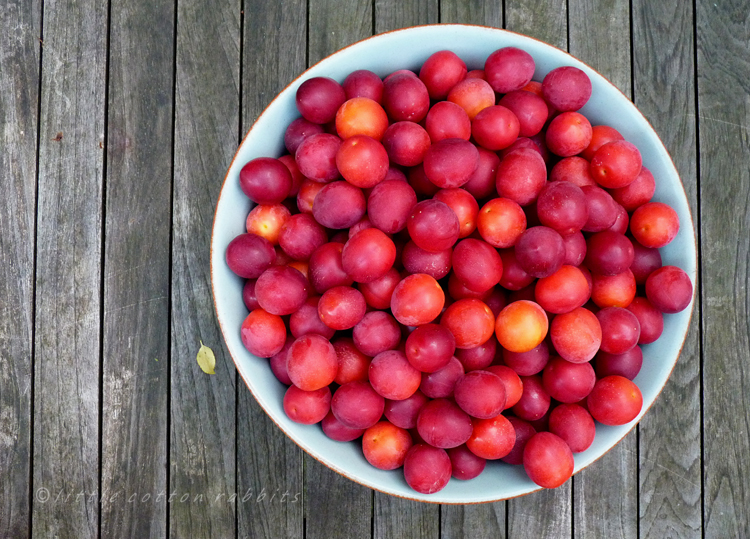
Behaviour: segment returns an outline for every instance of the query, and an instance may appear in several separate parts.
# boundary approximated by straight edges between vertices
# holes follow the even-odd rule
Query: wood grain
[[[241,378],[237,377],[239,388],[237,411],[238,415],[237,430],[237,537],[265,538],[304,537],[304,491],[301,449],[290,440],[268,417],[245,386]]]
[[[80,2],[65,1],[45,4],[40,128],[38,213],[36,295],[34,439],[34,485],[50,491],[53,499],[44,503],[37,497],[33,503],[33,536],[38,537],[60,536],[94,538],[99,536],[99,406],[100,382],[102,202],[106,72],[107,3],[101,0],[88,0]]]
[[[750,255],[748,198],[750,194],[750,140],[748,136],[750,121],[748,74],[750,70],[750,43],[747,38],[748,11],[746,2],[720,0],[697,3],[696,19],[697,37],[697,69],[700,196],[703,351],[704,505],[704,533],[707,538],[750,536],[750,476],[747,456],[750,452],[750,368],[748,364],[750,333],[748,326],[748,259]]]
[[[572,512],[572,484],[570,482],[556,489],[538,492],[522,497],[507,501],[507,515],[508,537],[515,538],[560,538],[570,536]],[[566,1],[550,0],[533,4],[521,1],[514,0],[505,2],[505,20],[507,29],[527,35],[563,49],[567,48],[567,16]]]
[[[505,28],[509,30],[535,38],[567,51],[568,39],[567,27],[568,9],[566,0],[546,0],[538,2],[529,2],[521,0],[505,0]]]
[[[505,537],[506,519],[506,502],[497,502],[493,503],[468,505],[442,505],[440,511],[440,536],[444,539],[449,539],[461,537],[470,537],[480,539],[500,539]],[[474,24],[497,27],[502,27],[503,21],[503,3],[484,0],[472,0],[468,2],[457,0],[440,0],[440,23],[451,23]]]
[[[637,537],[637,499],[638,495],[637,472],[637,431],[633,430],[612,449],[591,465],[573,477],[574,515],[574,537],[580,538],[597,537],[626,538]]]
[[[407,1],[393,0],[374,0],[375,12],[375,33],[381,33],[396,29],[417,25],[434,24],[439,21],[439,7],[438,0],[411,0]]]
[[[441,526],[440,533],[442,539],[450,539],[466,537],[474,539],[504,539],[506,535],[506,502],[496,502],[491,503],[468,505],[441,505]]]
[[[441,509],[439,505],[402,499],[375,491],[373,530],[373,539],[388,539],[394,537],[406,539],[438,539],[440,535],[440,513]]]
[[[307,67],[307,2],[302,0],[286,0],[276,3],[269,3],[262,0],[244,0],[244,26],[243,33],[241,134],[244,135],[271,100],[288,84]]]
[[[222,0],[221,5],[169,0],[111,0],[111,33],[107,50],[108,0],[5,0],[0,15],[0,277],[0,537],[296,537],[506,537],[586,537],[750,537],[750,433],[748,281],[750,171],[748,14],[745,0],[700,0],[694,4],[643,0],[550,0],[535,3],[505,0],[506,27],[570,50],[632,96],[666,144],[682,177],[699,234],[701,257],[699,296],[685,347],[667,386],[634,435],[563,488],[497,504],[439,507],[374,494],[309,459],[269,420],[237,376],[216,327],[208,287],[207,237],[221,178],[241,136],[277,92],[315,60],[371,32],[440,21],[501,26],[503,2],[443,0],[310,1],[286,0],[280,4],[249,0]],[[215,349],[218,375],[205,376],[194,363],[199,339]]]
[[[457,537],[490,538],[504,538],[506,523],[506,502],[496,502],[492,503],[471,505],[443,505],[440,512],[441,522],[440,532],[441,538],[448,539]],[[499,2],[476,0],[465,2],[451,0],[441,0],[440,5],[440,23],[452,23],[475,24],[498,27],[502,27],[503,19],[503,4]]]
[[[637,504],[638,492],[637,469],[637,431],[634,430],[603,457],[576,476],[574,482],[574,537],[635,537],[637,533]],[[627,96],[631,96],[630,17],[628,0],[607,0],[603,2],[595,2],[588,0],[569,1],[569,52],[595,69],[614,84]]]
[[[438,506],[406,500],[375,492],[374,500],[373,538],[399,537],[410,538],[435,538],[439,536],[440,510]],[[375,32],[380,33],[400,28],[418,25],[439,23],[439,4],[437,0],[414,0],[406,2],[400,2],[392,0],[375,0]]]
[[[440,0],[440,23],[447,23],[474,24],[502,28],[503,20],[503,3],[490,0],[471,0],[467,1],[457,0]]]
[[[305,465],[305,539],[327,539],[331,537],[345,537],[353,539],[364,539],[372,537],[373,521],[373,491],[342,476],[316,460],[306,455]]]
[[[639,536],[655,538],[665,537],[696,538],[701,536],[701,445],[700,404],[700,351],[699,336],[700,306],[697,300],[690,328],[681,356],[663,392],[639,425]],[[697,145],[694,116],[684,112],[695,110],[693,29],[690,5],[659,2],[634,1],[632,8],[633,34],[633,72],[634,102],[653,125],[672,157],[683,182],[694,219],[698,218],[696,165]]]
[[[0,475],[4,478],[0,483],[0,537],[24,538],[30,536],[31,463],[32,407],[32,357],[34,337],[34,269],[38,109],[40,70],[41,3],[37,0],[5,1],[0,12],[0,127],[0,180],[4,193],[0,200]]]
[[[334,472],[309,456],[305,454],[305,534],[308,539],[331,536],[370,537],[373,524],[373,491]],[[312,64],[349,44],[370,36],[372,32],[372,2],[360,0],[311,0],[308,5],[308,64]]]
[[[176,56],[172,257],[171,377],[170,492],[193,494],[188,503],[169,504],[169,534],[175,538],[234,537],[236,530],[236,460],[234,439],[236,432],[235,391],[237,374],[234,364],[224,346],[213,308],[210,284],[210,244],[213,215],[223,178],[236,149],[236,135],[239,122],[240,4],[238,0],[209,3],[178,2]],[[195,359],[200,340],[214,350],[217,361],[214,377],[202,373]]]
[[[603,75],[628,96],[632,98],[631,83],[630,2],[626,0],[569,0],[569,52]]]
[[[570,482],[556,489],[544,489],[522,497],[508,500],[507,507],[508,538],[539,538],[562,539],[571,535],[572,523],[571,494],[572,490]]]
[[[304,494],[302,451],[268,417],[255,400],[241,379],[237,376],[237,428],[236,432],[237,490],[240,497],[237,501],[237,537],[302,537],[304,528],[303,514]],[[240,131],[243,136],[270,100],[306,68],[307,4],[300,0],[287,0],[276,3],[268,3],[261,0],[245,0],[244,7],[241,82],[241,120]],[[285,501],[274,503],[269,498],[278,490]],[[264,490],[267,495],[258,501]]]
[[[111,3],[108,112],[104,271],[104,357],[101,536],[107,538],[162,537],[166,535],[168,494],[167,490],[169,363],[171,193],[173,134],[173,76],[174,2],[165,0],[142,0],[135,2],[116,0]]]
[[[352,43],[373,35],[373,4],[371,0],[310,0],[309,5],[309,23],[308,64],[312,65],[327,56]]]

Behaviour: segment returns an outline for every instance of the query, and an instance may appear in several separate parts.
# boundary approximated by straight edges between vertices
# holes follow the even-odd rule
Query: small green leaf
[[[216,361],[214,353],[211,348],[208,347],[203,344],[202,341],[199,341],[201,345],[197,355],[197,361],[200,367],[205,373],[210,375],[215,374],[215,370]]]

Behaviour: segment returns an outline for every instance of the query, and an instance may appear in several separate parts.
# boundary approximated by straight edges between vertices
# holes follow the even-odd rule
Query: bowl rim
[[[217,300],[215,274],[214,240],[220,203],[232,170],[243,146],[260,119],[271,109],[280,97],[318,65],[346,50],[372,40],[381,39],[385,36],[421,29],[456,27],[471,29],[480,29],[503,34],[509,34],[537,42],[541,46],[551,48],[584,65],[593,72],[600,76],[603,81],[633,105],[640,117],[654,134],[668,159],[668,165],[679,180],[678,184],[687,203],[688,223],[680,223],[681,228],[689,223],[691,241],[693,247],[696,272],[692,282],[693,286],[691,302],[683,338],[669,372],[660,385],[652,402],[642,409],[637,418],[611,445],[598,456],[575,471],[573,476],[599,461],[635,429],[658,399],[672,375],[686,342],[695,309],[698,287],[698,261],[697,238],[689,199],[680,175],[669,152],[651,123],[636,106],[634,101],[595,68],[564,50],[534,37],[509,30],[485,25],[457,23],[436,23],[410,26],[391,30],[372,35],[349,44],[322,58],[308,67],[283,87],[263,109],[242,138],[226,170],[214,211],[211,235],[210,252],[210,275],[212,298],[215,313],[226,349],[245,385],[266,415],[284,434],[305,453],[331,470],[360,485],[378,492],[399,498],[434,504],[451,505],[470,505],[499,502],[521,497],[545,489],[538,485],[528,491],[511,496],[466,502],[424,498],[419,496],[433,496],[438,493],[426,495],[414,491],[415,496],[410,496],[388,491],[362,481],[331,462],[328,462],[308,449],[281,425],[256,395],[232,351],[226,343],[225,335],[228,330],[219,314]]]

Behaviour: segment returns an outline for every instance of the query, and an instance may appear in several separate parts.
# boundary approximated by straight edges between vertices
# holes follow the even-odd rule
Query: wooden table
[[[0,538],[79,538],[420,537],[563,538],[675,537],[750,538],[750,337],[748,292],[750,165],[750,43],[748,2],[739,0],[605,0],[505,0],[504,4],[480,0],[283,0],[277,3],[229,0],[2,0],[0,7],[0,357]],[[509,28],[566,49],[603,73],[636,102],[663,139],[680,172],[691,203],[701,255],[699,292],[688,341],[665,391],[635,431],[605,457],[560,488],[505,502],[472,506],[442,506],[405,501],[377,493],[341,478],[304,454],[268,420],[241,381],[223,345],[214,314],[209,281],[209,243],[214,208],[225,172],[241,137],[273,96],[309,65],[354,40],[399,27],[436,22],[462,22]],[[202,374],[195,361],[200,339],[217,352],[216,376]]]

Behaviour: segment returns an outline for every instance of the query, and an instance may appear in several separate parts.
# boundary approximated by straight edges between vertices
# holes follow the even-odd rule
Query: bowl
[[[303,425],[292,422],[283,412],[282,399],[286,388],[274,376],[266,360],[250,355],[240,340],[240,326],[248,313],[242,301],[242,282],[225,263],[225,248],[236,235],[245,232],[245,218],[253,205],[239,188],[239,171],[251,159],[263,156],[277,157],[285,153],[283,137],[287,125],[299,115],[295,103],[295,94],[300,84],[311,77],[326,76],[342,82],[349,73],[358,69],[369,69],[382,77],[398,69],[417,70],[431,54],[439,50],[450,49],[465,61],[469,69],[482,68],[488,55],[501,47],[516,46],[530,53],[536,62],[535,80],[541,80],[547,72],[559,66],[572,65],[584,70],[591,79],[593,91],[590,101],[579,111],[587,116],[593,125],[608,123],[639,148],[645,164],[657,180],[655,199],[671,205],[678,214],[681,226],[678,236],[661,251],[664,263],[679,266],[696,282],[696,245],[693,225],[685,192],[671,158],[653,128],[627,97],[597,72],[565,52],[532,38],[499,29],[465,25],[431,25],[408,28],[374,36],[349,46],[322,60],[295,79],[271,102],[249,131],[238,149],[225,178],[216,210],[211,243],[211,278],[216,314],[228,349],[242,378],[260,405],[280,429],[311,456],[342,475],[365,486],[396,496],[430,502],[461,504],[496,501],[524,495],[540,489],[526,475],[522,467],[490,460],[481,476],[469,481],[451,480],[443,490],[430,495],[419,494],[406,484],[401,470],[385,471],[374,468],[364,459],[359,442],[340,443],[327,438],[318,425]],[[663,336],[655,342],[643,347],[643,367],[635,380],[642,392],[644,404],[641,413],[630,423],[614,427],[597,424],[596,438],[590,448],[575,455],[575,472],[592,463],[615,445],[636,425],[661,392],[679,356],[687,331],[692,310],[692,304],[679,314],[665,315]]]

